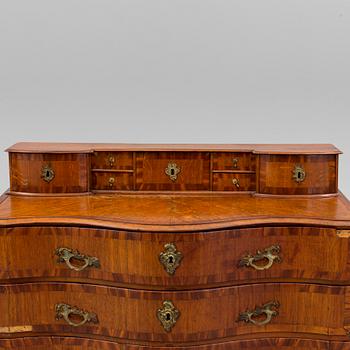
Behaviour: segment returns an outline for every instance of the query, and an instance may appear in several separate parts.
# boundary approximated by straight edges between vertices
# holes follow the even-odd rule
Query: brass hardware
[[[239,159],[235,158],[233,160],[233,168],[236,169],[238,168],[238,163]]]
[[[166,332],[170,332],[171,330],[175,325],[180,315],[180,314],[179,310],[177,310],[171,301],[167,300],[163,302],[163,307],[157,310],[157,316],[162,325]]]
[[[68,324],[74,327],[78,327],[83,325],[86,323],[91,322],[96,324],[98,323],[98,319],[96,314],[91,312],[87,312],[76,307],[72,307],[71,305],[62,303],[60,303],[55,305],[56,316],[56,320],[59,320],[63,318]],[[81,322],[76,323],[71,320],[69,316],[78,316],[82,318]]]
[[[115,178],[114,177],[110,177],[108,181],[109,187],[113,187],[115,183]]]
[[[233,178],[232,181],[233,185],[237,187],[238,188],[240,188],[240,183],[239,179],[235,178]]]
[[[346,229],[344,231],[344,229],[342,230],[340,229],[336,231],[337,236],[343,238],[349,238],[350,236],[350,230]]]
[[[52,167],[48,164],[46,165],[44,165],[41,170],[41,178],[48,183],[52,181],[54,179],[55,175],[55,173]]]
[[[251,323],[257,326],[263,326],[268,324],[271,322],[272,318],[277,316],[278,314],[278,309],[280,305],[281,304],[277,301],[272,301],[268,303],[267,303],[260,307],[256,307],[255,310],[248,310],[244,312],[240,313],[239,317],[237,321],[238,322],[243,321],[247,323]],[[253,319],[262,315],[265,315],[265,319],[261,321],[260,321]]]
[[[166,271],[169,275],[174,275],[175,271],[179,265],[182,258],[182,253],[177,251],[176,247],[173,243],[169,243],[164,245],[165,251],[160,253],[159,258],[160,261]]]
[[[165,174],[169,176],[169,177],[173,182],[176,181],[177,177],[181,170],[181,168],[176,165],[178,164],[170,162],[165,170]]]
[[[56,249],[55,254],[59,257],[57,262],[61,263],[65,262],[68,267],[72,270],[79,271],[81,271],[88,267],[94,267],[98,268],[100,267],[100,263],[98,259],[98,258],[85,255],[79,253],[79,251],[63,247],[61,247]],[[83,266],[82,264],[77,266],[72,264],[71,259],[75,259],[84,262]]]
[[[277,254],[279,254],[281,249],[279,245],[274,245],[262,250],[264,251],[257,250],[256,254],[254,255],[249,254],[245,256],[239,261],[238,266],[239,267],[253,267],[254,269],[262,271],[262,270],[266,270],[272,267],[273,263],[280,263],[281,261],[281,257]],[[266,264],[264,265],[260,265],[254,264],[259,261],[264,261],[262,260],[267,260]]]
[[[301,165],[295,165],[293,172],[293,180],[294,178],[295,182],[300,183],[304,181],[306,177],[306,173],[304,169]]]
[[[110,167],[112,168],[114,165],[116,160],[114,156],[113,155],[109,155],[107,159],[108,162]]]

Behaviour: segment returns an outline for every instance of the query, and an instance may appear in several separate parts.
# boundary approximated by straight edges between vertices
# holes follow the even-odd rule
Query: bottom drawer
[[[34,334],[68,334],[85,337],[96,336],[109,337],[114,340],[149,342],[164,344],[164,342],[174,344],[191,342],[200,344],[209,341],[217,341],[245,335],[263,337],[265,333],[270,335],[283,333],[294,338],[296,333],[341,337],[346,340],[346,328],[350,327],[349,311],[350,297],[350,287],[344,287],[286,283],[282,284],[261,284],[182,292],[164,292],[135,290],[91,285],[47,283],[28,283],[30,284],[6,285],[0,288],[0,331],[2,335],[18,333]]]
[[[213,173],[213,190],[216,191],[256,191],[256,174],[229,173]]]
[[[199,346],[177,347],[156,346],[154,347],[135,345],[127,345],[114,343],[106,341],[93,340],[78,338],[44,337],[36,338],[24,338],[8,340],[0,340],[0,350],[8,349],[29,350],[86,350],[165,350],[169,349],[174,350],[254,350],[275,350],[329,350],[329,341],[305,339],[295,339],[277,338],[253,340],[232,341],[219,344],[203,345]],[[347,345],[342,345],[345,347],[339,347],[340,343],[338,343],[330,350],[346,350],[350,349]]]

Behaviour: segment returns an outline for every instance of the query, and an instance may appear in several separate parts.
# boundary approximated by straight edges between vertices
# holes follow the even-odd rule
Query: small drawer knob
[[[233,185],[237,188],[240,188],[240,182],[238,178],[233,178],[232,181]]]
[[[116,181],[115,178],[116,177],[110,177],[108,181],[108,184],[110,188],[114,186]]]
[[[238,169],[238,163],[239,159],[238,158],[234,158],[233,161],[233,167],[234,169]]]

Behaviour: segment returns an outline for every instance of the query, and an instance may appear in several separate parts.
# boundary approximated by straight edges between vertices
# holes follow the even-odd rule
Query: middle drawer
[[[92,280],[96,283],[135,286],[149,286],[156,289],[186,289],[212,286],[251,283],[255,281],[293,279],[308,281],[350,281],[350,259],[348,239],[338,237],[334,229],[303,227],[271,227],[251,228],[189,233],[147,233],[72,227],[17,227],[0,229],[0,246],[3,251],[0,261],[0,276],[1,280],[16,279],[53,279],[62,278],[83,281]]]

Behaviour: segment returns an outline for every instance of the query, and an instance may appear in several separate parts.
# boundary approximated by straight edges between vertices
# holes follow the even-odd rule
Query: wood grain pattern
[[[255,191],[256,187],[256,174],[229,173],[213,173],[213,191],[229,191],[233,192],[238,191]],[[234,183],[234,181],[238,181],[239,188]]]
[[[264,284],[193,291],[165,292],[131,290],[91,285],[71,284],[40,283],[34,284],[2,285],[0,291],[0,309],[8,311],[0,313],[0,327],[7,326],[31,325],[34,334],[70,334],[74,336],[82,335],[88,337],[95,335],[109,337],[116,341],[119,337],[130,341],[170,343],[173,345],[194,342],[199,343],[243,335],[267,335],[272,336],[280,332],[343,337],[347,334],[344,329],[344,300],[347,287],[324,286],[305,284]],[[55,304],[63,302],[97,314],[99,322],[98,324],[87,323],[78,327],[72,327],[63,320],[55,320]],[[272,300],[280,301],[279,314],[268,325],[260,326],[237,321],[240,312],[262,305]],[[165,332],[156,315],[157,309],[161,307],[164,300],[171,300],[181,314],[171,332]]]
[[[120,344],[112,342],[86,339],[82,338],[44,337],[37,337],[33,338],[25,338],[0,340],[0,350],[6,350],[10,349],[17,350],[78,350],[82,349],[97,350],[166,350],[170,348],[163,346],[148,346],[124,344]],[[264,350],[329,350],[329,342],[321,340],[303,339],[269,338],[270,339],[247,340],[233,341],[210,345],[178,346],[171,347],[172,350],[240,350],[244,349],[249,350],[253,350],[257,349]],[[338,346],[349,346],[339,342],[333,344],[332,350],[347,350],[348,348]]]
[[[255,281],[267,281],[296,280],[321,283],[350,283],[350,260],[349,239],[337,237],[334,229],[327,229],[307,227],[271,227],[216,231],[211,232],[162,234],[133,232],[70,227],[18,227],[0,229],[0,279],[5,280],[37,278],[43,281],[47,278],[73,279],[85,282],[124,284],[139,288],[143,286],[149,288],[165,289],[204,288],[209,286],[251,283]],[[64,263],[58,263],[55,250],[61,246],[77,250],[82,254],[99,258],[100,268],[90,267],[81,272],[72,270]],[[269,270],[258,271],[251,267],[238,267],[239,261],[248,254],[254,255],[258,251],[278,244],[282,251],[278,254],[283,260],[279,263],[274,263]],[[174,275],[168,275],[158,258],[166,243],[174,243],[178,251],[182,252],[183,258]],[[266,259],[259,264],[267,264]],[[40,246],[40,255],[36,248]]]
[[[96,226],[115,229],[122,229],[152,232],[187,232],[258,225],[306,225],[338,227],[345,228],[350,226],[350,205],[347,199],[341,194],[335,197],[325,198],[269,198],[253,196],[246,194],[237,194],[233,196],[217,195],[192,195],[152,195],[148,194],[132,195],[95,195],[51,198],[47,197],[32,197],[8,196],[0,205],[0,226],[31,224],[70,224]]]
[[[62,154],[58,155],[52,154],[38,154],[10,153],[10,187],[11,191],[16,192],[43,193],[80,193],[89,191],[89,158],[87,154]],[[42,168],[46,165],[50,165],[55,172],[55,177],[49,184],[41,178]]]
[[[259,180],[259,192],[264,194],[295,195],[337,193],[337,156],[333,155],[260,155],[260,162],[259,167],[260,171]],[[301,165],[304,169],[306,173],[306,177],[304,181],[299,183],[293,180],[293,172],[295,165]]]
[[[110,170],[108,169],[129,170],[133,170],[133,152],[94,152],[91,157],[91,165],[92,169],[105,169]]]
[[[109,172],[106,171],[102,172],[92,172],[92,190],[106,190],[110,191],[125,190],[129,190],[129,191],[134,189],[133,173],[120,172]],[[113,179],[113,182],[110,180]]]
[[[215,152],[211,155],[213,155],[213,170],[229,170],[236,171],[234,170],[247,171],[255,171],[256,167],[255,159],[255,155],[251,153],[239,152],[232,153],[222,152]]]
[[[209,190],[210,153],[200,152],[193,153],[183,152],[166,152],[162,153],[150,152],[138,152],[136,156],[136,190],[158,191],[162,190],[169,191],[182,191]],[[169,163],[175,163],[180,170],[176,180],[173,182],[165,172]]]

